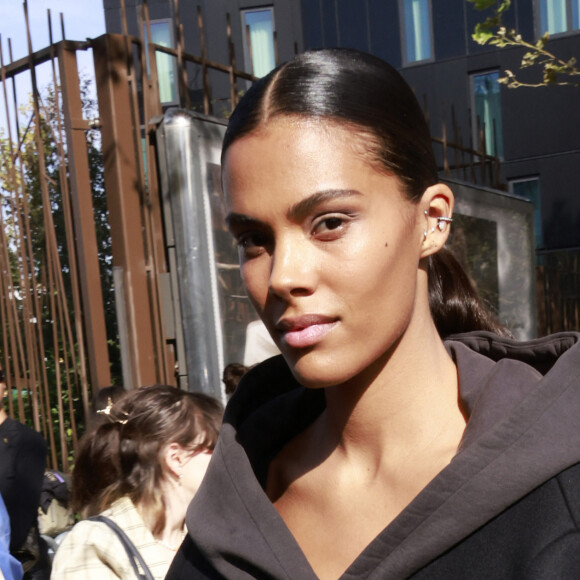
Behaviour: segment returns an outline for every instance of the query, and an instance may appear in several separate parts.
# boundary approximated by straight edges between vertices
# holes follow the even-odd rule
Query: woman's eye
[[[269,242],[266,235],[259,233],[246,233],[237,237],[237,243],[240,250],[244,255],[246,257],[254,257],[260,254],[264,250],[266,245]]]
[[[336,215],[329,216],[326,216],[320,219],[314,224],[313,233],[318,239],[322,239],[324,241],[335,239],[340,236],[348,225],[348,221],[346,216]]]

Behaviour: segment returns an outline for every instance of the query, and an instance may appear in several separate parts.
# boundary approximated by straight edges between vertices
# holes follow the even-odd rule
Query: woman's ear
[[[441,182],[426,189],[419,205],[423,212],[424,225],[421,258],[424,258],[437,252],[444,246],[449,236],[454,205],[454,197],[453,193],[449,187]]]
[[[191,455],[191,451],[186,450],[182,446],[175,442],[174,442],[167,445],[162,455],[164,466],[169,474],[177,478],[181,476],[187,458]]]

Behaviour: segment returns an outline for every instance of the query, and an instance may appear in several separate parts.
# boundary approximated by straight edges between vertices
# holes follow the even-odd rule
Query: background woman
[[[184,523],[185,512],[203,477],[218,435],[222,411],[221,404],[211,397],[197,393],[188,393],[169,386],[158,385],[131,390],[109,410],[108,420],[84,438],[79,447],[73,473],[73,506],[85,517],[101,514],[109,518],[122,528],[139,551],[156,580],[164,578],[170,563],[185,534]],[[134,580],[135,574],[120,540],[104,522],[81,521],[73,528],[57,551],[53,565],[52,577],[59,580],[120,578]]]
[[[208,521],[207,527],[191,529],[167,576],[170,580],[192,578],[374,578],[573,578],[580,568],[580,427],[580,359],[577,333],[523,343],[512,341],[484,308],[455,260],[443,247],[449,234],[454,201],[451,189],[439,182],[426,121],[410,88],[393,68],[373,57],[349,50],[326,50],[300,55],[253,85],[230,118],[222,153],[223,185],[228,207],[228,224],[240,248],[241,271],[250,299],[283,355],[270,359],[247,373],[229,403],[219,441],[205,479],[188,512],[188,522]]]

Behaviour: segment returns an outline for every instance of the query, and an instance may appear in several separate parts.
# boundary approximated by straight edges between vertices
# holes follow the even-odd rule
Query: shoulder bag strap
[[[154,580],[154,578],[147,566],[142,556],[133,543],[122,529],[112,520],[102,515],[98,515],[87,519],[94,521],[98,521],[106,524],[114,531],[119,538],[128,556],[136,575],[139,580]],[[140,573],[137,563],[138,563],[143,571],[143,573]]]

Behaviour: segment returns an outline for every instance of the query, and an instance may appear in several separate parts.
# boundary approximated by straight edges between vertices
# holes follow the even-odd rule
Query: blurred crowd
[[[145,579],[163,579],[185,535],[185,513],[203,478],[220,430],[223,412],[222,401],[201,393],[191,393],[168,385],[156,385],[127,390],[120,385],[102,388],[95,393],[91,419],[75,453],[72,474],[46,469],[47,445],[40,433],[9,417],[3,405],[0,412],[0,578],[7,580],[40,580],[78,578],[134,577],[135,573]],[[227,397],[231,396],[246,367],[235,364],[224,371]],[[0,397],[4,400],[7,395],[6,378],[0,370]]]

